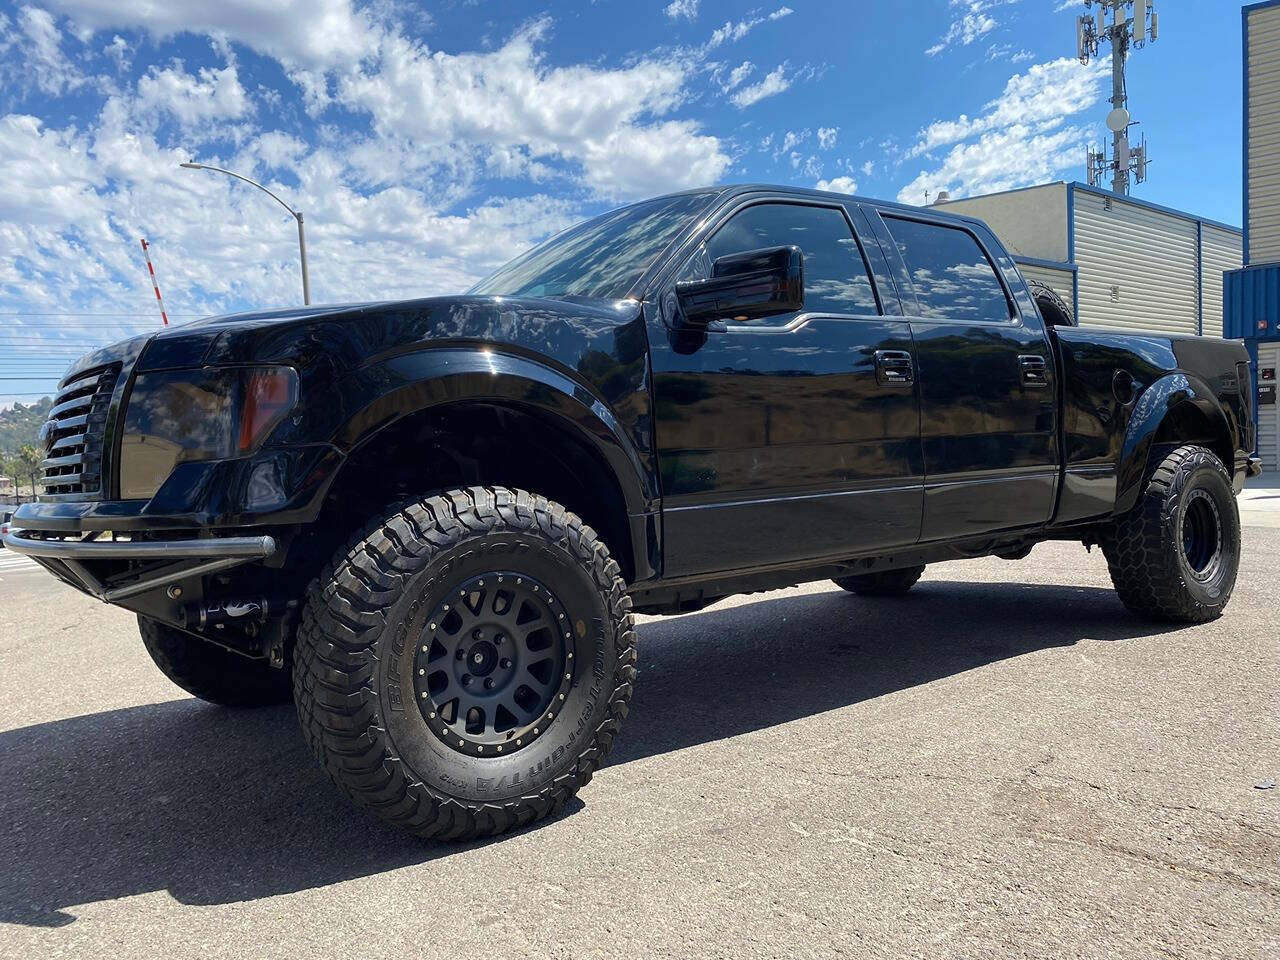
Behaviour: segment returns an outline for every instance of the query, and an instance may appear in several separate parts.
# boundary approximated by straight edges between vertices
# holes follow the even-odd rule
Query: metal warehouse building
[[[1245,234],[1244,268],[1226,275],[1226,336],[1243,338],[1254,362],[1257,387],[1258,452],[1267,470],[1280,470],[1280,422],[1276,401],[1277,371],[1280,367],[1280,0],[1268,0],[1243,8],[1244,114],[1243,190]]]
[[[1120,329],[1147,329],[1219,336],[1223,334],[1223,273],[1237,269],[1243,264],[1243,238],[1238,228],[1078,183],[1057,182],[1007,192],[943,202],[940,206],[984,219],[1004,242],[1028,279],[1045,282],[1069,302],[1082,325]]]

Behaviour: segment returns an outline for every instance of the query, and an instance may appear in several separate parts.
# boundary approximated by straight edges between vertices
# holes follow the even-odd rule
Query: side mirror
[[[746,320],[799,311],[803,306],[804,277],[802,252],[799,247],[792,245],[755,250],[721,257],[712,263],[712,278],[678,282],[675,290],[682,316],[681,325],[687,329],[704,330],[710,322],[721,319]]]

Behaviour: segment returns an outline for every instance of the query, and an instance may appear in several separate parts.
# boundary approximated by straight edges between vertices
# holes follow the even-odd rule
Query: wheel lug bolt
[[[501,645],[504,641],[504,635],[500,633],[496,633],[494,637],[493,642],[498,645]]]
[[[508,669],[511,667],[512,661],[509,659],[504,658],[500,661],[500,665],[502,669]]]
[[[461,679],[461,683],[465,686],[469,686],[471,684],[472,680],[471,676],[464,674]]]
[[[483,631],[477,628],[473,633],[473,638],[477,640],[484,640]]]
[[[493,689],[495,685],[494,679],[490,678],[485,678],[484,685],[486,689]]]
[[[465,655],[463,650],[459,649],[456,653],[456,659],[460,660],[464,659]]]

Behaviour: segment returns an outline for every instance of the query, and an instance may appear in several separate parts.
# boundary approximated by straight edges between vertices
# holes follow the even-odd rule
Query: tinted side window
[[[877,314],[878,309],[867,267],[844,215],[838,209],[791,204],[770,203],[751,206],[736,215],[707,242],[707,254],[711,261],[726,255],[757,249],[785,245],[799,245],[804,257],[805,291],[804,312],[847,314]]]
[[[973,236],[964,230],[886,216],[884,220],[911,275],[921,316],[962,320],[1009,321],[1012,315],[1007,297],[991,263]]]

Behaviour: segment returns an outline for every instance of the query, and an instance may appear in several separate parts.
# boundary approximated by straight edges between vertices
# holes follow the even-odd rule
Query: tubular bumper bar
[[[57,575],[104,602],[116,602],[177,581],[214,572],[272,556],[277,550],[276,541],[271,536],[165,541],[108,541],[43,539],[32,535],[33,531],[12,529],[3,539],[5,547],[39,561]],[[147,567],[136,573],[130,572],[103,580],[85,566],[85,561],[110,561],[129,560],[160,561],[160,565]]]
[[[1251,478],[1260,475],[1263,470],[1263,463],[1260,457],[1250,456],[1248,460],[1246,471],[1246,475]]]

